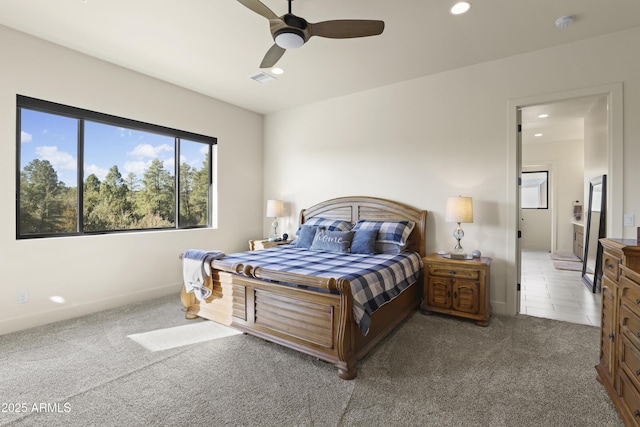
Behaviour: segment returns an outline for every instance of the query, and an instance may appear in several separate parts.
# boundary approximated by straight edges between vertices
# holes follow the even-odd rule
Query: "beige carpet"
[[[86,427],[213,426],[314,426],[545,427],[549,426],[622,427],[622,423],[595,372],[599,351],[599,328],[525,316],[493,316],[488,327],[478,327],[472,322],[442,315],[425,316],[416,311],[358,364],[358,377],[351,381],[340,380],[333,365],[248,335],[234,335],[152,352],[128,336],[195,324],[185,319],[178,294],[37,328],[0,336],[0,395],[3,402],[25,403],[25,411],[0,412],[0,426]]]

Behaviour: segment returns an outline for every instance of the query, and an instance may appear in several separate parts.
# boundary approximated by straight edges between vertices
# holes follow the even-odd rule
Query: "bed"
[[[274,269],[266,259],[255,257],[270,255],[271,248],[257,253],[232,254],[210,262],[211,273],[204,284],[212,293],[201,301],[183,287],[181,297],[188,318],[202,317],[234,328],[241,331],[313,356],[333,364],[338,368],[338,376],[343,379],[354,379],[357,375],[357,362],[420,305],[422,294],[421,277],[413,280],[406,279],[401,290],[389,293],[374,311],[365,314],[367,319],[365,328],[355,314],[360,304],[357,293],[355,300],[352,289],[356,283],[337,274],[302,274],[295,269]],[[410,222],[414,225],[405,242],[403,254],[421,259],[426,255],[425,245],[427,212],[393,201],[370,197],[342,197],[325,201],[301,211],[299,219],[300,227],[322,221],[344,221],[354,224],[372,222]],[[292,250],[282,245],[274,248],[273,255]],[[389,260],[389,254],[379,257]]]

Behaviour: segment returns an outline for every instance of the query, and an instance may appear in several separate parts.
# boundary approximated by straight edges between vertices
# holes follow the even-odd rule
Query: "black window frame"
[[[166,230],[179,230],[201,228],[211,228],[213,224],[214,199],[213,192],[214,151],[214,147],[217,143],[218,138],[117,116],[30,97],[18,94],[16,104],[16,215],[16,239],[20,240],[27,239],[90,235],[113,234]],[[84,121],[93,122],[172,137],[174,141],[175,171],[174,175],[175,201],[174,226],[168,227],[89,231],[83,230],[84,192]],[[40,233],[20,234],[21,154],[21,109],[26,109],[70,118],[78,120],[77,175],[77,224],[75,232]],[[192,142],[208,144],[209,167],[207,172],[208,200],[207,225],[180,225],[180,143],[182,139]]]
[[[524,174],[543,173],[547,176],[544,182],[546,187],[545,192],[546,202],[544,207],[525,207],[521,206],[521,209],[534,210],[549,210],[549,182],[550,174],[548,170],[533,170],[529,171],[522,171],[522,181],[524,181]],[[521,190],[522,192],[522,185]]]

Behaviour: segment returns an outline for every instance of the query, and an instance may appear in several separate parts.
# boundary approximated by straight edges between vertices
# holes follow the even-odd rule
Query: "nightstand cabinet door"
[[[479,305],[480,298],[479,293],[480,283],[476,281],[462,280],[454,280],[453,287],[453,309],[460,312],[475,314],[479,313],[480,303]]]
[[[429,305],[447,309],[452,307],[452,282],[449,278],[433,277],[429,277],[428,290],[426,294],[428,299]]]

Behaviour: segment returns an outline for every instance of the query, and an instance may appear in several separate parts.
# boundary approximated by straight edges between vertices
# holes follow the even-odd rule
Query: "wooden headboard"
[[[308,218],[317,217],[332,219],[345,220],[354,223],[358,220],[393,221],[407,220],[415,222],[415,226],[408,240],[408,250],[418,252],[422,257],[426,256],[426,225],[427,211],[413,208],[404,204],[380,198],[356,196],[331,199],[302,210],[299,219],[299,224],[303,224]]]

